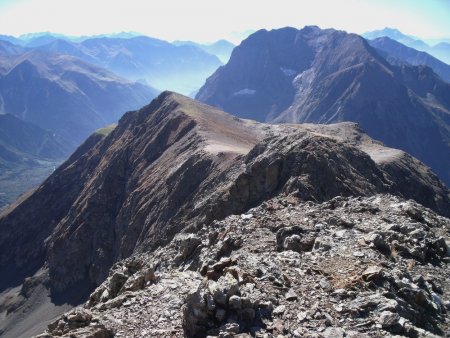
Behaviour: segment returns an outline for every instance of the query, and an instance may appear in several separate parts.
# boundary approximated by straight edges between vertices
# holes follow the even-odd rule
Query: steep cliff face
[[[294,125],[268,125],[240,119],[178,94],[165,92],[147,106],[138,111],[125,114],[115,128],[107,136],[97,133],[90,138],[32,194],[7,210],[0,217],[0,272],[13,277],[3,288],[20,285],[27,276],[28,285],[45,285],[50,291],[50,300],[59,299],[76,286],[91,290],[106,278],[110,267],[119,260],[166,245],[182,230],[195,229],[232,214],[239,214],[274,196],[291,195],[303,201],[324,202],[336,196],[368,196],[382,192],[414,199],[443,214],[448,213],[450,204],[447,189],[424,165],[399,151],[386,148],[367,137],[351,123],[321,127]],[[400,177],[407,180],[411,189],[403,188]]]

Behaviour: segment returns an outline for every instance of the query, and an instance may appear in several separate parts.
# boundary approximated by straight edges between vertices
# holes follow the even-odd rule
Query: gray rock
[[[241,297],[234,295],[230,297],[228,303],[229,308],[233,310],[237,310],[241,309]]]
[[[179,242],[179,252],[178,256],[174,257],[176,262],[180,262],[188,258],[202,242],[200,238],[193,234],[189,234],[187,235],[180,235],[174,240]]]
[[[325,290],[330,290],[332,287],[328,280],[326,278],[322,278],[319,282],[320,287]]]
[[[379,266],[371,265],[362,273],[362,277],[365,281],[369,281],[378,280],[382,278],[382,273],[383,269]]]
[[[223,306],[227,305],[228,299],[232,296],[237,294],[239,290],[239,285],[237,280],[230,273],[226,273],[224,276],[220,277],[217,282],[213,281],[208,281],[208,287],[209,291],[213,297],[215,302]]]
[[[290,250],[298,252],[302,252],[311,251],[313,247],[315,239],[315,236],[308,233],[302,228],[297,226],[282,228],[278,231],[276,236],[277,242],[277,247],[278,251],[286,250]]]
[[[389,246],[385,241],[382,235],[381,235],[377,233],[372,233],[364,237],[365,242],[371,245],[372,245],[380,251],[384,253],[388,252],[390,248],[389,247]]]
[[[398,313],[394,313],[389,311],[383,311],[380,316],[378,320],[378,321],[384,329],[393,327],[394,326],[398,324],[400,320],[400,316]]]
[[[330,250],[332,246],[331,244],[331,240],[330,240],[327,238],[321,237],[319,237],[315,239],[314,246],[314,250],[319,251],[326,251]]]
[[[321,337],[326,338],[344,338],[346,335],[345,331],[341,328],[335,327],[330,327],[325,330],[325,331],[321,333]]]
[[[113,298],[113,297],[117,296],[119,292],[128,279],[127,275],[119,271],[120,272],[115,272],[111,277],[109,283],[109,297]]]
[[[298,296],[293,289],[289,289],[287,293],[285,295],[286,300],[293,301],[293,300],[297,300],[298,298]]]
[[[240,327],[238,323],[226,323],[222,329],[221,327],[221,332],[225,332],[234,334],[238,334],[240,330]]]
[[[273,311],[273,314],[276,315],[282,315],[285,311],[286,310],[286,306],[284,305],[279,305],[281,306],[277,306]]]

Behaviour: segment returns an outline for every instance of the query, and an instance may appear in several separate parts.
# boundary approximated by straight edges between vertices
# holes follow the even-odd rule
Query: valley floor
[[[13,169],[4,169],[0,170],[0,210],[4,207],[13,202],[22,194],[40,185],[63,161],[40,161],[38,165],[29,166],[23,165],[18,165]]]

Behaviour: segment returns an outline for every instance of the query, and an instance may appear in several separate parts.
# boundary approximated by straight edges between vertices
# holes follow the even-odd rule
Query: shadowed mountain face
[[[0,112],[12,114],[25,121],[29,122],[60,135],[74,146],[78,145],[94,130],[118,120],[123,113],[143,105],[156,95],[156,90],[141,84],[130,82],[96,66],[90,65],[72,56],[50,54],[38,51],[4,55],[0,53]]]
[[[229,62],[209,78],[195,98],[242,117],[271,122],[295,122],[332,123],[344,121],[355,121],[371,136],[391,146],[404,150],[419,158],[432,168],[445,182],[450,183],[450,147],[450,85],[439,78],[431,69],[426,67],[392,66],[362,38],[356,35],[334,30],[322,30],[316,27],[306,27],[301,30],[290,28],[268,31],[263,30],[256,33],[236,47]]]
[[[241,213],[274,196],[290,194],[304,201],[325,201],[337,196],[368,196],[381,192],[414,199],[441,213],[448,214],[450,205],[447,188],[424,165],[401,151],[387,148],[369,138],[352,123],[326,126],[302,125],[268,125],[237,118],[211,107],[177,94],[165,92],[147,106],[138,111],[125,114],[111,132],[94,134],[34,192],[6,210],[0,217],[0,273],[11,277],[4,281],[4,289],[21,284],[24,277],[28,277],[18,296],[2,300],[0,308],[10,312],[4,326],[18,318],[25,321],[31,315],[22,313],[37,285],[49,288],[51,302],[65,303],[61,293],[81,284],[90,291],[105,279],[112,264],[123,258],[164,245],[183,229],[195,229],[232,214]],[[39,317],[41,325],[47,319]]]
[[[373,47],[391,63],[395,65],[408,64],[416,66],[423,65],[429,67],[445,81],[450,82],[450,65],[447,64],[424,52],[421,52],[406,46],[394,40],[387,37],[382,37],[368,42]]]
[[[98,65],[126,78],[147,83],[156,88],[163,90],[169,89],[179,91],[188,94],[198,89],[209,75],[213,73],[222,63],[216,56],[209,54],[202,49],[192,45],[175,46],[165,41],[142,36],[125,39],[108,37],[88,39],[80,43],[76,43],[61,39],[54,40],[48,44],[40,45],[39,49],[54,53],[66,54],[78,57],[87,62]]]

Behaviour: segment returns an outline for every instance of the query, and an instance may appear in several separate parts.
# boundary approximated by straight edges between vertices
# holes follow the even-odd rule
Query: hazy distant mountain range
[[[0,150],[0,208],[5,204],[13,201],[20,194],[38,184],[90,134],[96,129],[117,121],[126,111],[133,110],[146,104],[157,95],[158,91],[148,86],[122,78],[101,67],[87,63],[78,58],[68,55],[57,54],[15,45],[5,41],[0,41],[0,115]]]
[[[72,55],[80,58],[85,61],[101,66],[117,74],[132,80],[140,81],[160,90],[171,89],[187,94],[199,88],[208,76],[214,72],[222,63],[216,56],[209,54],[197,47],[189,45],[177,46],[161,40],[141,36],[127,39],[119,38],[96,38],[77,43],[59,39],[38,47],[39,49],[55,53]]]
[[[100,66],[128,79],[142,82],[160,90],[169,89],[188,94],[199,89],[206,79],[210,75],[222,64],[218,57],[222,58],[226,62],[234,46],[230,43],[223,40],[211,45],[202,45],[191,42],[177,45],[161,40],[143,36],[137,36],[133,33],[123,33],[90,37],[67,37],[61,34],[45,33],[23,35],[17,38],[0,35],[0,39],[24,47],[42,50],[49,52],[75,56],[87,62]]]
[[[235,46],[235,45],[230,42],[226,40],[219,40],[214,43],[210,44],[202,44],[191,41],[181,41],[177,40],[172,43],[179,46],[182,45],[191,45],[196,46],[213,55],[217,56],[222,63],[227,63]]]
[[[53,54],[36,50],[17,54],[12,53],[8,55],[0,54],[0,111],[14,115],[25,121],[33,123],[45,129],[53,131],[75,146],[81,142],[94,130],[118,120],[122,114],[128,110],[135,109],[147,103],[157,94],[156,90],[142,84],[131,82],[97,66],[85,62],[73,56]],[[7,49],[11,49],[11,45],[7,45]]]
[[[387,37],[397,41],[407,46],[415,49],[420,51],[424,51],[446,63],[450,65],[450,41],[444,39],[440,41],[435,39],[436,44],[432,46],[417,38],[406,35],[401,32],[397,29],[391,28],[385,28],[383,29],[365,33],[361,35],[366,39],[371,40],[383,37]]]
[[[431,167],[449,184],[450,176],[450,84],[445,82],[428,67],[404,65],[394,66],[389,63],[360,36],[330,29],[322,30],[317,27],[306,27],[301,30],[290,28],[268,31],[262,30],[252,35],[236,47],[228,64],[217,70],[200,90],[196,98],[242,117],[255,119],[261,121],[299,123],[307,122],[318,123],[331,123],[345,121],[356,121],[371,137],[382,141],[390,146],[402,149],[416,156]]]
[[[369,40],[369,44],[374,47],[392,64],[400,65],[403,64],[407,64],[419,66],[420,65],[425,65],[433,69],[440,77],[450,83],[450,67],[447,63],[443,62],[427,53],[406,46],[388,37],[381,37],[373,40]]]

